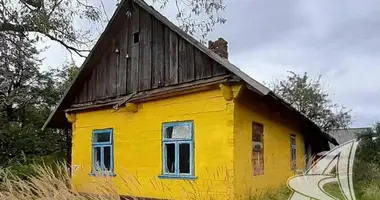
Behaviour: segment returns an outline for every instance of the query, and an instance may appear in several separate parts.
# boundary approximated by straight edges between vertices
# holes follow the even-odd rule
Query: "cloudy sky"
[[[229,42],[230,61],[236,65],[249,75],[261,82],[268,82],[286,77],[288,71],[299,73],[307,72],[311,76],[316,78],[321,74],[324,86],[331,96],[332,101],[343,105],[352,110],[353,122],[353,127],[359,127],[371,125],[380,119],[380,1],[374,0],[359,1],[351,0],[249,0],[224,0],[227,9],[224,15],[228,22],[224,25],[216,27],[215,31],[210,35],[209,39],[215,39],[221,36]],[[49,49],[42,55],[46,58],[43,65],[50,67],[60,67],[67,57],[67,52],[56,44],[51,44]],[[175,7],[169,5],[165,10],[158,10],[174,22]],[[110,18],[115,8],[114,1],[105,0],[105,8]],[[77,58],[78,65],[83,61]]]

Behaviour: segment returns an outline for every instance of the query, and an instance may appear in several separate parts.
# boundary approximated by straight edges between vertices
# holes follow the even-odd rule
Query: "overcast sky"
[[[229,42],[229,49],[230,61],[256,80],[267,83],[277,79],[285,78],[289,70],[298,73],[308,72],[310,76],[317,78],[321,74],[324,86],[331,96],[332,101],[343,105],[352,110],[353,122],[353,127],[370,126],[380,118],[380,1],[374,0],[359,1],[349,0],[261,0],[224,0],[228,10],[223,14],[227,19],[227,24],[218,27],[208,38],[212,40],[222,37]],[[64,49],[55,44],[51,44],[49,49],[42,54],[46,58],[44,62],[45,67],[60,67],[68,55]],[[165,10],[158,10],[170,19],[174,20],[175,8],[169,5]],[[105,0],[105,5],[109,18],[115,9],[113,0]],[[77,58],[78,65],[83,61]]]

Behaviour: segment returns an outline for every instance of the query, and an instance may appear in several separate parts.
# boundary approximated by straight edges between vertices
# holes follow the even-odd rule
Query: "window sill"
[[[116,177],[116,174],[115,174],[111,172],[98,172],[96,173],[92,172],[88,174],[91,176],[97,176],[112,177]]]
[[[186,175],[179,175],[181,176],[173,175],[159,175],[158,178],[163,179],[176,179],[191,180],[196,180],[197,178],[196,176]]]

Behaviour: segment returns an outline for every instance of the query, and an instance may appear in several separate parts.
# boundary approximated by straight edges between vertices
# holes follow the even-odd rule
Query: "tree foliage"
[[[360,141],[360,146],[359,146],[357,154],[358,158],[370,163],[376,163],[380,168],[380,122],[378,122],[370,129],[369,129],[365,132],[358,135],[358,137]]]
[[[51,130],[42,131],[41,128],[50,112],[59,99],[65,86],[70,79],[62,70],[48,71],[43,72],[39,69],[41,61],[37,59],[39,51],[35,47],[35,41],[31,40],[27,40],[22,36],[16,36],[9,39],[0,38],[0,48],[1,52],[0,63],[0,165],[6,165],[10,163],[18,162],[28,158],[38,157],[64,151],[66,147],[65,136],[61,131]],[[15,48],[16,46],[21,48]]]
[[[329,95],[323,88],[321,84],[321,76],[317,79],[310,78],[307,73],[300,75],[293,72],[289,72],[290,74],[283,80],[275,82],[271,86],[274,92],[285,100],[298,110],[303,113],[312,120],[324,130],[328,132],[334,129],[347,127],[351,122],[350,110],[347,110],[344,106],[331,102]]]
[[[199,35],[202,42],[206,39],[209,33],[213,31],[216,24],[224,24],[227,20],[220,14],[225,11],[226,7],[223,2],[223,0],[153,0],[154,3],[159,3],[162,9],[170,2],[175,3],[177,11],[176,18],[180,26],[183,30],[191,35],[195,36]]]
[[[77,28],[75,25],[75,20],[82,19],[86,19],[93,22],[99,22],[101,15],[100,9],[89,4],[88,4],[86,0],[0,0],[0,36],[9,39],[16,35],[23,35],[26,37],[36,39],[40,39],[40,37],[45,37],[62,45],[69,50],[83,56],[83,52],[89,51],[85,49],[80,49],[81,46],[86,45],[89,41],[90,30],[84,30],[83,27]]]
[[[380,127],[380,121],[371,128],[364,132],[357,133],[358,139],[360,141],[356,152],[355,161],[354,171],[355,183],[359,184],[363,182],[368,183],[375,183],[378,188],[380,185]]]

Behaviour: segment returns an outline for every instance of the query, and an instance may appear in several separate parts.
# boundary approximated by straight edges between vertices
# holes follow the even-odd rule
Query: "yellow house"
[[[82,66],[79,74],[44,126],[65,129],[72,138],[71,159],[73,187],[82,192],[95,192],[92,183],[109,181],[121,196],[127,196],[172,199],[242,199],[252,193],[285,184],[288,178],[300,170],[304,170],[310,156],[329,149],[328,142],[337,143],[332,137],[324,133],[309,119],[297,111],[268,89],[241,71],[228,61],[227,42],[222,39],[209,43],[209,49],[185,33],[156,11],[141,0],[126,0],[121,3],[104,32]]]

